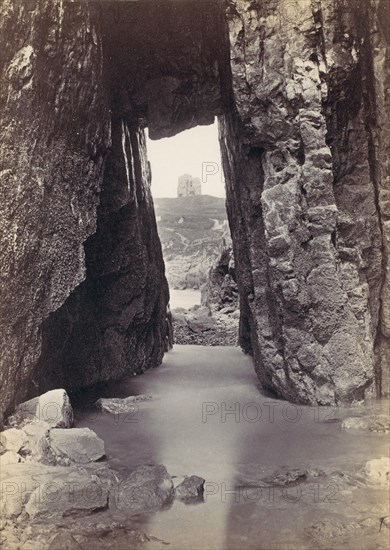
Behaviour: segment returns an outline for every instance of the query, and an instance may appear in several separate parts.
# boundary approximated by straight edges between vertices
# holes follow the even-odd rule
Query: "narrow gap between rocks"
[[[154,141],[147,139],[148,156],[151,167],[151,189],[154,201],[158,231],[162,247],[166,275],[170,291],[170,305],[173,327],[173,340],[174,344],[237,345],[239,318],[239,301],[230,231],[226,212],[224,178],[221,160],[217,121],[208,126],[199,126],[171,137]]]

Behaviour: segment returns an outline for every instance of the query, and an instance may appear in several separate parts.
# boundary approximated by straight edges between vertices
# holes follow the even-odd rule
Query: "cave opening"
[[[170,548],[174,550],[251,548],[384,547],[388,526],[388,400],[373,401],[375,377],[379,395],[388,393],[389,339],[389,234],[386,172],[389,142],[383,124],[390,112],[386,95],[388,51],[383,30],[384,0],[351,1],[249,0],[99,0],[87,2],[61,0],[1,1],[0,10],[0,72],[1,228],[1,309],[0,423],[5,412],[8,433],[0,433],[0,466],[7,485],[0,542],[20,548],[101,548]],[[221,185],[219,160],[204,155],[205,170],[185,166],[172,178],[174,160],[185,160],[181,146],[173,146],[173,157],[163,153],[173,191],[155,192],[163,178],[157,168],[152,147],[202,131],[214,131],[213,143],[221,154],[227,199],[205,188],[213,175]],[[178,246],[188,252],[190,240],[199,241],[183,278],[177,284],[179,292],[206,285],[208,297],[188,314],[169,307]],[[235,260],[223,249],[205,284],[199,274],[208,236],[219,231],[223,240],[227,213]],[[240,346],[206,338],[219,331],[217,312],[237,321]],[[52,481],[56,484],[55,498],[36,498]],[[188,148],[191,157],[208,139],[199,136]],[[223,302],[209,315],[216,288]],[[177,343],[183,326],[194,339]],[[181,210],[172,212],[165,203],[179,202]],[[216,212],[213,196],[221,203],[222,215]]]
[[[213,124],[195,127],[179,133],[172,137],[152,140],[147,136],[147,149],[151,170],[151,187],[159,236],[161,242],[170,297],[169,303],[173,325],[173,340],[175,344],[237,344],[239,304],[231,237],[226,208],[226,195],[222,164],[217,120]]]

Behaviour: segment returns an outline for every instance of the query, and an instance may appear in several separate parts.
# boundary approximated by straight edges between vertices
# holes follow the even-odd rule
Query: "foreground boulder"
[[[48,437],[50,426],[44,422],[38,422],[36,423],[28,423],[22,428],[10,428],[0,433],[0,452],[5,452],[1,457],[2,463],[10,460],[11,454],[19,456],[19,460],[13,460],[17,462],[27,457],[39,461],[48,459],[49,453]]]
[[[26,438],[25,431],[14,428],[10,428],[0,433],[0,451],[5,451],[18,452],[22,448]]]
[[[115,489],[115,499],[110,498],[110,506],[113,506],[120,510],[126,511],[127,514],[137,514],[157,509],[172,502],[174,495],[174,488],[172,480],[164,465],[143,465],[138,468],[127,477],[121,480]]]
[[[2,469],[0,512],[3,518],[16,518],[24,511],[28,513],[30,518],[38,517],[52,519],[73,515],[88,514],[100,509],[107,507],[109,491],[110,470],[104,465],[85,466],[82,468],[74,466],[68,467],[46,465],[33,462],[8,465]]]
[[[56,389],[20,404],[13,415],[8,418],[8,424],[13,426],[0,433],[0,453],[7,453],[6,457],[2,459],[2,464],[10,462],[16,463],[25,459],[47,462],[59,461],[63,458],[77,462],[87,462],[96,460],[104,455],[104,443],[90,430],[69,429],[73,424],[73,410],[68,395],[64,389]],[[19,459],[17,461],[14,453],[18,454]],[[54,430],[50,435],[50,430]]]
[[[13,451],[6,451],[4,454],[0,455],[0,469],[6,465],[18,463],[22,461],[22,457],[17,453]]]
[[[22,514],[27,513],[31,519],[57,521],[72,516],[78,517],[105,510],[110,507],[114,513],[118,511],[124,512],[127,517],[159,509],[170,504],[174,497],[174,488],[172,479],[163,465],[148,465],[140,466],[128,476],[119,478],[117,473],[104,464],[71,464],[67,466],[45,464],[30,461],[22,463],[5,464],[1,471],[1,484],[0,515],[5,520],[15,520]]]
[[[45,422],[49,427],[68,428],[73,425],[73,410],[68,395],[64,389],[54,389],[18,405],[14,414],[8,418],[8,423],[13,426],[22,426],[32,422]]]
[[[104,442],[93,431],[88,428],[74,428],[69,430],[57,428],[50,430],[48,439],[50,450],[56,457],[67,459],[73,462],[82,463],[86,463],[95,461],[101,458],[105,455]]]
[[[71,475],[58,477],[55,481],[47,484],[47,492],[42,499],[42,487],[38,487],[32,494],[25,508],[30,518],[43,517],[79,515],[80,514],[89,514],[107,508],[109,495],[108,486],[104,485],[98,477],[93,475],[87,475],[73,469]]]
[[[205,480],[199,476],[193,475],[186,478],[175,488],[175,494],[177,498],[187,503],[203,502],[204,484]]]

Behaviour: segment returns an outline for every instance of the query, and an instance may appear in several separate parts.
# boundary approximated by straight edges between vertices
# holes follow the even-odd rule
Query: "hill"
[[[225,199],[208,195],[197,195],[188,197],[166,198],[158,198],[154,199],[158,229],[163,250],[167,276],[171,288],[199,288],[206,280],[209,269],[218,259],[223,241],[230,241],[230,236],[225,205]]]

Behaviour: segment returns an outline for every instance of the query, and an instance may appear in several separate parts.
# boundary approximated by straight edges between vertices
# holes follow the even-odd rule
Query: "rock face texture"
[[[226,2],[159,2],[115,2],[66,3],[61,0],[20,2],[3,1],[0,8],[0,93],[1,263],[0,267],[1,311],[1,415],[22,400],[57,386],[70,390],[159,364],[171,329],[166,314],[168,293],[150,190],[151,175],[146,155],[143,127],[154,140],[220,117],[220,133],[241,312],[241,343],[252,355],[262,384],[293,401],[322,404],[361,399],[375,390],[378,395],[388,392],[390,325],[389,251],[390,247],[388,99],[389,69],[387,0],[230,0]]]
[[[231,309],[232,312],[239,308],[238,297],[238,291],[236,282],[235,267],[231,243],[223,245],[221,254],[214,267],[210,269],[208,279],[201,289],[201,304],[209,308],[213,311],[221,311],[225,308]]]
[[[202,194],[200,178],[194,177],[188,174],[184,174],[179,177],[178,181],[177,194],[178,197],[184,197],[198,195]]]
[[[15,3],[7,0],[0,5],[1,46],[0,75],[0,99],[2,116],[0,134],[1,222],[1,356],[0,383],[2,398],[0,413],[26,397],[28,380],[41,352],[42,324],[52,311],[57,310],[86,276],[84,241],[96,231],[98,195],[102,178],[103,156],[110,139],[108,107],[103,94],[102,82],[103,74],[101,40],[91,13],[81,4],[73,12],[73,21],[63,18],[60,2],[43,1],[35,10],[33,3]]]
[[[244,2],[236,0],[228,3],[227,13],[233,97],[237,112],[221,116],[221,137],[228,205],[241,307],[241,345],[253,354],[257,372],[263,385],[292,401],[323,404],[361,399],[372,394],[374,383],[379,394],[388,391],[389,347],[389,175],[386,151],[388,147],[388,97],[385,92],[389,77],[388,29],[383,22],[388,19],[388,1],[316,1]]]
[[[44,322],[41,356],[36,366],[35,371],[40,389],[44,391],[58,384],[72,390],[98,382],[112,379],[131,372],[141,372],[151,366],[156,366],[161,363],[166,339],[166,314],[169,295],[165,278],[161,247],[158,237],[153,204],[150,192],[150,176],[145,150],[145,144],[143,132],[126,124],[123,119],[113,119],[111,123],[112,143],[106,159],[97,217],[97,230],[85,243],[87,274],[86,280],[70,295],[67,301]]]
[[[119,85],[107,67],[113,68],[104,29],[109,22],[98,5],[75,4],[52,1],[16,3],[6,0],[0,6],[1,48],[0,73],[0,99],[2,118],[0,141],[1,215],[1,356],[0,383],[2,398],[0,417],[17,403],[46,389],[62,386],[69,390],[160,364],[165,344],[168,291],[150,191],[150,175],[143,132],[126,114],[125,99],[119,100]]]

